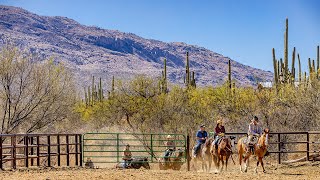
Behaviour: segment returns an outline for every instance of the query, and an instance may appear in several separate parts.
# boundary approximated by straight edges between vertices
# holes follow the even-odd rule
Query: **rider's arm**
[[[225,128],[226,127],[222,126],[222,133],[225,133]]]

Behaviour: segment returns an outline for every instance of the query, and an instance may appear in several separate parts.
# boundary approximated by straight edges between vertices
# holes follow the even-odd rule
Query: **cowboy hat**
[[[222,119],[218,119],[217,122],[217,124],[222,124],[223,122],[223,120]]]
[[[173,139],[174,138],[170,135],[169,135],[165,138],[169,139]]]

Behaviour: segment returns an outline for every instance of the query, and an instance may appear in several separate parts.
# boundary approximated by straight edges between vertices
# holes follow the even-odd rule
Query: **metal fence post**
[[[281,141],[280,137],[280,133],[278,133],[278,164],[281,164],[281,142],[279,141]]]
[[[307,161],[311,160],[309,158],[310,145],[309,147],[309,132],[307,132]]]
[[[61,152],[60,139],[60,135],[57,135],[57,156],[58,166],[61,166],[61,154],[60,156]]]
[[[119,133],[117,133],[117,163],[119,163]]]
[[[186,144],[186,153],[187,167],[187,171],[190,171],[190,158],[191,160],[189,152],[190,146],[190,137],[191,136],[187,135]]]
[[[50,135],[48,136],[47,137],[47,146],[48,144],[47,148],[48,160],[48,167],[51,167],[51,139]]]
[[[66,158],[67,166],[71,165],[70,164],[70,156],[69,152],[70,154],[69,145],[69,137],[70,136],[66,135],[66,149],[67,153],[66,151],[67,156],[66,154],[67,157]]]
[[[152,133],[150,139],[150,143],[151,157],[151,162],[153,162],[154,155],[153,150],[153,135]]]

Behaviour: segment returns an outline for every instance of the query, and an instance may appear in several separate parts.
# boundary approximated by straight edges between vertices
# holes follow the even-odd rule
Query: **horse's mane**
[[[211,138],[207,139],[204,145],[207,147],[210,146],[213,141],[213,140],[212,136]]]

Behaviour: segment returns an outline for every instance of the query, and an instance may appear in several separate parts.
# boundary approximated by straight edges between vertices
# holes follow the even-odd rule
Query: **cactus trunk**
[[[301,77],[302,79],[301,75],[302,76],[301,72],[302,74],[301,70],[301,66],[300,57],[298,53],[298,60],[299,72],[299,76],[298,74],[299,78],[299,83],[301,83],[301,79],[302,81]]]
[[[272,51],[273,57],[274,73],[274,81],[277,87],[278,81],[279,78],[278,77],[278,70],[277,65],[278,63],[275,57],[275,50],[273,47]]]

